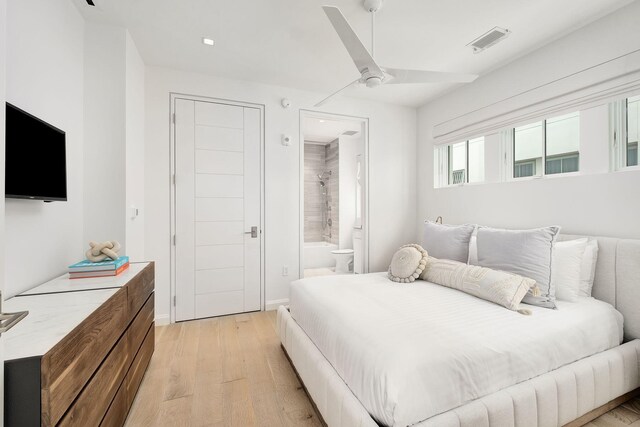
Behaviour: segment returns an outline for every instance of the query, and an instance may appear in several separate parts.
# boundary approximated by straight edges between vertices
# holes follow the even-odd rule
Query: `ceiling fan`
[[[383,0],[364,0],[363,4],[366,11],[372,14],[372,29],[371,52],[369,52],[350,25],[338,7],[332,6],[322,6],[323,9],[359,71],[360,77],[327,97],[314,106],[318,107],[324,104],[336,95],[354,85],[363,84],[370,88],[374,88],[383,84],[404,84],[427,83],[437,83],[448,82],[453,83],[462,82],[466,83],[474,80],[479,76],[472,74],[456,73],[420,70],[407,70],[379,66],[374,59],[374,33],[375,13],[381,9]]]

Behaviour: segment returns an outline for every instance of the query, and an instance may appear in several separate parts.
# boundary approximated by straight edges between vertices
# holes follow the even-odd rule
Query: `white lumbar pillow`
[[[555,290],[556,298],[567,301],[573,302],[577,301],[580,292],[582,268],[583,258],[588,242],[587,238],[573,240],[556,242],[554,247],[553,254],[551,277],[552,286]]]
[[[495,303],[511,310],[517,311],[522,314],[532,314],[530,309],[520,309],[519,305],[527,293],[531,290],[537,294],[536,281],[519,275],[477,266],[470,265],[452,260],[440,260],[429,256],[422,279],[439,285],[455,289],[485,300]]]
[[[425,268],[427,262],[428,254],[420,245],[414,244],[409,244],[401,247],[393,256],[388,272],[389,279],[395,282],[404,283],[409,283],[414,281],[419,278]]]
[[[588,297],[592,297],[592,290],[595,277],[595,271],[599,248],[597,240],[589,240],[586,246],[582,260],[579,296]]]

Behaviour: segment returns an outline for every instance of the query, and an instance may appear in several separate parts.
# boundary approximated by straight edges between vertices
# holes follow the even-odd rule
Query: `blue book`
[[[70,272],[82,272],[99,271],[103,271],[116,270],[125,264],[129,262],[129,256],[122,256],[115,260],[108,259],[100,262],[92,262],[88,260],[84,260],[74,264],[68,267]]]

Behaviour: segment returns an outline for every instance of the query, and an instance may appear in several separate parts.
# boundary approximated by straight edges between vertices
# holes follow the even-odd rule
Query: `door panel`
[[[242,152],[243,151],[244,135],[243,129],[222,128],[203,126],[198,126],[195,131],[197,143],[195,148],[202,149]]]
[[[220,245],[200,246],[195,248],[195,270],[200,270],[224,268],[237,267],[244,267],[244,248],[242,243],[237,245]]]
[[[259,229],[261,221],[261,173],[260,154],[261,132],[261,113],[259,109],[204,102],[177,99],[175,104],[176,118],[175,134],[176,194],[175,216],[176,220],[176,321],[256,310],[261,309],[261,271],[260,252],[262,235]],[[251,234],[252,227],[257,227],[257,233]]]
[[[195,197],[215,197],[220,198],[233,197],[242,198],[243,196],[244,180],[242,175],[223,175],[201,174],[197,174],[195,178]]]
[[[198,150],[197,148],[195,161],[196,163],[196,169],[198,173],[220,174],[231,175],[243,175],[244,164],[243,153],[241,152],[231,152],[212,150]]]
[[[195,221],[244,221],[244,206],[243,199],[239,198],[229,198],[222,203],[218,203],[220,202],[219,198],[198,198],[195,202]]]
[[[244,228],[244,221],[238,221],[232,222],[226,221],[209,221],[205,222],[196,222],[195,226],[196,238],[196,245],[199,246],[215,245],[238,244],[244,244],[244,238],[243,232]]]

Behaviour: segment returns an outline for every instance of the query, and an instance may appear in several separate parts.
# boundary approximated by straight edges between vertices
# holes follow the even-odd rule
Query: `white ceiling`
[[[362,8],[360,0],[95,0],[96,8],[89,7],[84,0],[73,0],[87,19],[128,27],[146,64],[205,73],[224,77],[315,91],[328,94],[358,78],[359,74],[320,6],[328,2],[339,7],[366,45],[370,40],[370,15]],[[376,61],[382,66],[484,74],[633,1],[624,0],[385,0],[384,8],[376,15]],[[457,85],[449,84],[429,84],[425,85],[390,85],[372,89],[362,87],[350,89],[344,95],[418,107]],[[508,38],[480,54],[475,54],[465,45],[495,26],[508,28],[513,32]],[[216,47],[205,47],[200,41],[203,36],[214,38]]]
[[[305,117],[303,120],[303,125],[302,130],[305,141],[311,142],[330,143],[336,139],[345,132],[350,131],[361,132],[362,123],[357,121],[352,121],[345,119],[335,119],[325,118]]]

